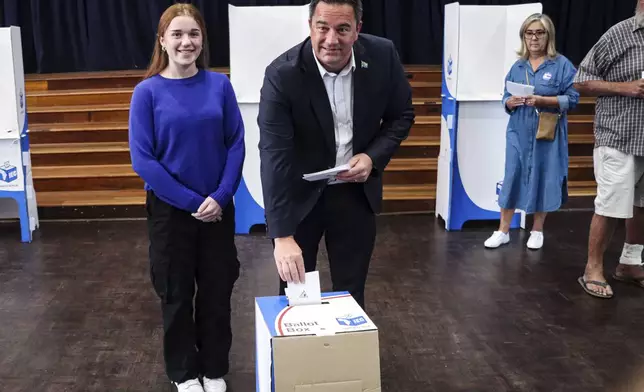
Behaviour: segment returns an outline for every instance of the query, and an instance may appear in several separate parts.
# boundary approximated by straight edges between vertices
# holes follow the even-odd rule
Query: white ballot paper
[[[313,173],[304,174],[302,179],[309,181],[315,181],[333,179],[338,174],[342,172],[347,171],[351,168],[349,164],[345,164],[329,169]]]
[[[507,80],[506,87],[509,93],[513,96],[522,97],[526,97],[530,95],[533,95],[534,91],[534,86],[516,83]]]
[[[319,275],[318,271],[305,273],[305,283],[288,283],[285,289],[285,293],[288,298],[289,305],[300,305],[321,304],[321,295]]]

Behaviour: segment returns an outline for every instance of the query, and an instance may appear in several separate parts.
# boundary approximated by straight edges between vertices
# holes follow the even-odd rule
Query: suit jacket
[[[309,182],[302,179],[303,174],[335,167],[336,149],[333,116],[325,86],[314,58],[311,41],[307,39],[281,55],[266,68],[260,99],[258,121],[260,135],[259,146],[263,192],[268,234],[272,239],[294,235],[297,226],[313,207],[327,184],[323,181]],[[353,155],[364,152],[373,160],[373,170],[367,181],[361,185],[372,210],[376,213],[380,211],[382,200],[382,181],[383,171],[402,141],[407,138],[415,117],[412,104],[412,91],[393,43],[386,39],[361,33],[354,46],[356,68],[353,75]]]

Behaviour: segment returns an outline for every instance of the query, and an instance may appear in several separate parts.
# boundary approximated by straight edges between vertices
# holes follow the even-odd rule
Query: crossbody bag
[[[535,106],[535,110],[539,119],[537,132],[536,137],[537,140],[542,140],[551,141],[555,139],[557,125],[561,117],[561,113],[555,112],[549,112],[539,111]],[[526,81],[528,85],[530,85],[528,76],[527,67],[526,69]],[[535,88],[536,86],[536,79],[535,81]]]

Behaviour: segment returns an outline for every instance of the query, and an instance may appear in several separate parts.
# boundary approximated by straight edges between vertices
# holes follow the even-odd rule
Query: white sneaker
[[[502,245],[509,243],[510,239],[509,233],[504,233],[500,231],[495,231],[492,235],[492,236],[487,239],[484,244],[486,248],[497,248]]]
[[[527,242],[527,247],[530,249],[536,250],[540,249],[543,245],[544,239],[543,233],[541,232],[535,231],[531,231],[531,234],[528,241]]]
[[[188,380],[182,383],[173,383],[176,385],[177,389],[178,392],[204,392],[204,390],[201,384],[198,379],[191,379],[193,380]]]
[[[211,379],[208,378],[204,376],[203,379],[205,392],[225,392],[227,388],[226,382],[223,378]]]

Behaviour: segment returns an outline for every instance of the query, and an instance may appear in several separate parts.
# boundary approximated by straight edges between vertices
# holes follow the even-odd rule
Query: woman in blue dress
[[[498,202],[501,209],[501,219],[499,227],[485,242],[486,248],[496,248],[510,241],[509,230],[512,217],[517,208],[529,214],[534,214],[534,221],[527,247],[531,249],[540,249],[544,243],[543,228],[547,212],[558,210],[567,199],[568,153],[568,135],[567,112],[575,107],[579,100],[579,93],[572,88],[576,69],[567,58],[557,53],[555,46],[555,29],[550,17],[542,14],[534,14],[527,18],[520,29],[521,45],[519,56],[506,77],[506,81],[535,86],[534,94],[526,97],[513,96],[505,90],[503,105],[510,116],[506,136],[505,175]],[[562,114],[556,126],[554,140],[536,139],[539,121],[539,112],[553,112]]]

